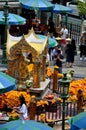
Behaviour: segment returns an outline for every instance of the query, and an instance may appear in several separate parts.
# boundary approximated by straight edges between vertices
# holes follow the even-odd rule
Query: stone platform
[[[50,79],[49,78],[44,81],[41,81],[40,84],[40,88],[32,88],[31,86],[30,90],[30,94],[32,95],[35,95],[38,100],[45,98],[44,97],[48,92],[49,91]]]

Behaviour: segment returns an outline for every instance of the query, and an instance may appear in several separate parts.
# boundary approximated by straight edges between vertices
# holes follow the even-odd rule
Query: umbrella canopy
[[[78,130],[82,128],[86,128],[86,112],[81,112],[81,113],[75,116],[70,118],[69,121],[68,121],[71,126],[71,129],[69,130]]]
[[[54,4],[53,4],[50,2],[46,0],[20,0],[20,3],[22,7],[27,9],[34,10],[52,10],[54,8]]]
[[[2,94],[9,91],[16,89],[15,81],[17,81],[15,79],[8,75],[2,72],[0,72],[0,94]]]
[[[55,6],[53,10],[54,13],[71,13],[72,11],[72,9],[66,6],[61,5],[59,4],[55,4]]]
[[[54,47],[58,45],[58,42],[53,38],[49,37],[48,41],[48,45],[49,49],[50,47]],[[45,38],[46,36],[38,34],[38,37],[41,38]]]
[[[8,16],[8,24],[13,25],[21,25],[26,23],[26,19],[20,16],[15,14],[9,13]],[[4,11],[0,11],[0,24],[5,24],[5,22]]]
[[[70,130],[82,130],[80,129],[86,130],[86,116],[85,116],[79,120],[72,125]]]
[[[52,130],[54,129],[42,123],[31,120],[15,120],[17,121],[12,121],[2,125],[0,125],[0,130]]]

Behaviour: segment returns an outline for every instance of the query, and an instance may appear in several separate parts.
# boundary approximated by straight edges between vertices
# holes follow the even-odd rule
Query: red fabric
[[[65,39],[61,39],[60,43],[61,41],[61,44],[66,44],[66,40]]]

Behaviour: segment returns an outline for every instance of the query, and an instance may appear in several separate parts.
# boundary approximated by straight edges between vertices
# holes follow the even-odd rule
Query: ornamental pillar
[[[42,67],[42,80],[45,81],[46,68],[46,55],[43,55],[42,64],[43,64]]]
[[[31,98],[29,110],[29,116],[30,120],[35,120],[36,110],[36,100],[35,96],[32,96]]]
[[[53,91],[59,90],[58,89],[58,68],[54,68],[53,77]]]
[[[34,62],[34,66],[33,75],[33,85],[34,83],[33,88],[40,88],[40,62]]]

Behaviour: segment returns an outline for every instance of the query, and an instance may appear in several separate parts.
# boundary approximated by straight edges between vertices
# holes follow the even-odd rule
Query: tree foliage
[[[78,1],[78,5],[77,6],[79,10],[79,14],[82,15],[86,15],[86,0],[82,1],[84,2]]]

